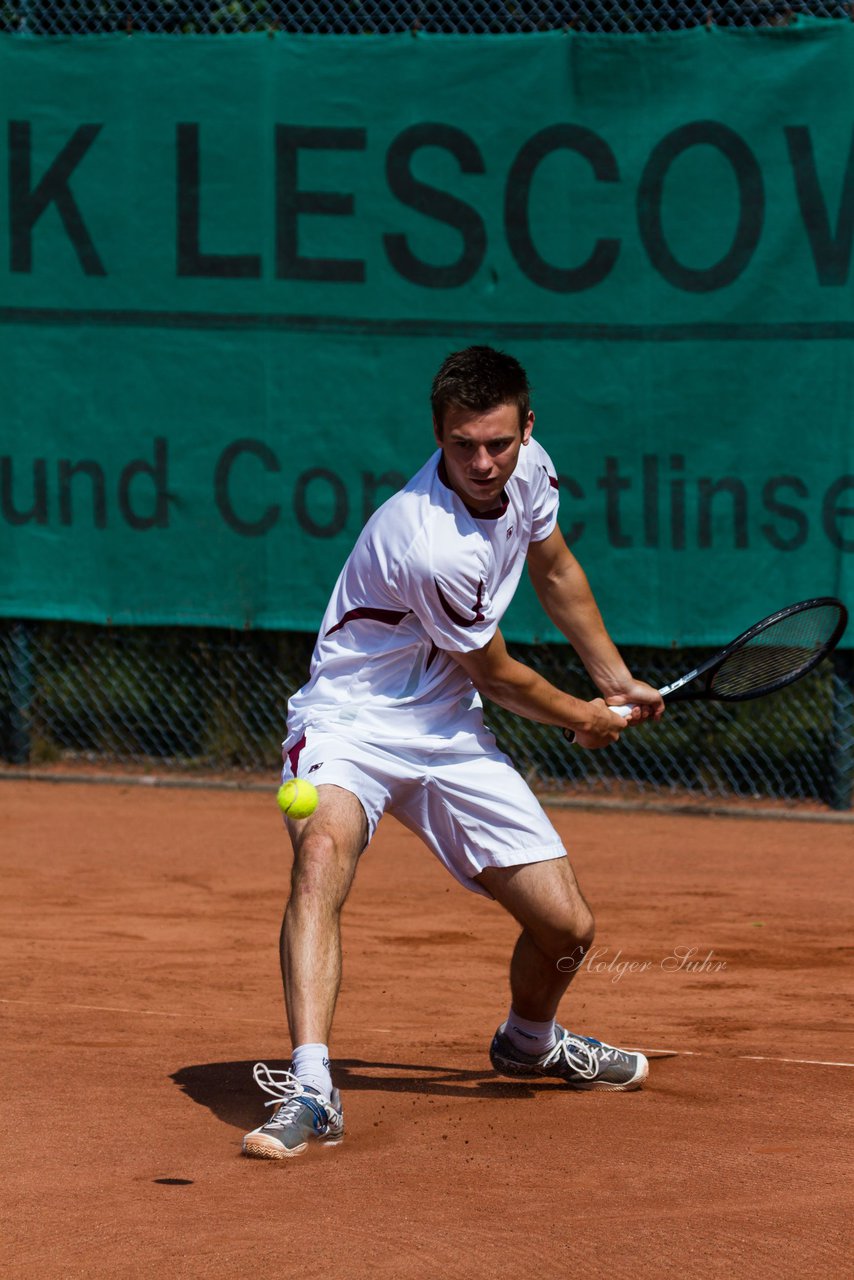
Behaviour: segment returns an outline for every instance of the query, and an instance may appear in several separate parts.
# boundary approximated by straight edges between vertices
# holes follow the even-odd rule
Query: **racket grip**
[[[628,718],[634,709],[634,704],[624,704],[617,706],[610,706],[609,709],[624,718]],[[568,743],[574,743],[576,739],[575,731],[565,728],[562,731],[564,737]]]

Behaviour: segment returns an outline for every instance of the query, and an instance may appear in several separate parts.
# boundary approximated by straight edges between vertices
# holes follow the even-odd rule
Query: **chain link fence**
[[[747,0],[746,4],[725,0],[637,0],[633,3],[614,0],[412,0],[248,0],[143,0],[137,4],[123,0],[8,0],[0,6],[0,30],[38,36],[93,34],[114,32],[199,33],[209,34],[260,31],[325,34],[379,34],[408,31],[473,34],[571,29],[589,32],[639,32],[682,29],[699,25],[744,26],[786,25],[801,15],[843,19],[852,17],[852,4],[818,0]]]
[[[108,762],[174,770],[266,770],[273,778],[278,765],[288,696],[306,680],[313,636],[290,633],[236,633],[181,629],[113,629],[54,623],[7,623],[0,627],[0,753],[10,763],[44,765],[59,763]],[[592,753],[568,747],[558,730],[534,724],[490,705],[486,717],[500,743],[536,790],[596,796],[656,795],[814,800],[836,809],[850,808],[854,758],[854,678],[850,653],[843,653],[795,686],[770,698],[739,705],[684,705],[671,708],[661,725],[642,725],[626,733],[618,746]],[[567,646],[514,646],[514,653],[558,685],[584,698],[596,694]],[[700,655],[628,649],[625,653],[636,674],[658,686],[666,682]]]

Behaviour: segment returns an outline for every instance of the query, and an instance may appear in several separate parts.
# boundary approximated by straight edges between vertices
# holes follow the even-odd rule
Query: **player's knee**
[[[302,899],[336,902],[341,895],[342,875],[342,859],[334,837],[327,832],[318,832],[306,837],[295,852],[291,881],[291,900]]]
[[[585,903],[580,932],[580,939],[586,947],[590,946],[594,940],[596,929],[594,916]]]
[[[567,957],[577,957],[579,962],[591,947],[595,934],[595,920],[587,905],[581,903],[561,919],[554,922],[552,926],[537,943],[548,956],[556,961],[565,961]]]
[[[581,957],[587,953],[595,937],[595,920],[589,908],[584,904],[583,909],[573,922],[570,930],[574,952]]]

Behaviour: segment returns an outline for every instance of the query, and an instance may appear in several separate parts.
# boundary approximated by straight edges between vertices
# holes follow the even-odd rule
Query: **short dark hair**
[[[518,410],[520,430],[523,429],[530,407],[530,387],[526,373],[520,363],[510,355],[487,346],[472,346],[447,356],[434,378],[431,391],[431,405],[435,424],[441,435],[445,411],[452,405],[484,413],[505,403],[515,404]]]

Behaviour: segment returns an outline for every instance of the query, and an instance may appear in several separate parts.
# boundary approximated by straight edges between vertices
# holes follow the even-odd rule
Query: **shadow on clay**
[[[556,1087],[552,1082],[523,1083],[500,1079],[491,1070],[477,1071],[419,1064],[372,1062],[355,1059],[334,1059],[333,1064],[335,1083],[343,1093],[363,1090],[439,1097],[527,1098]],[[266,1096],[253,1081],[253,1061],[239,1061],[201,1064],[182,1067],[169,1076],[193,1102],[208,1108],[225,1123],[244,1129],[258,1124],[259,1104],[263,1107]],[[275,1062],[276,1067],[286,1067],[286,1063]]]

